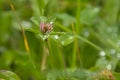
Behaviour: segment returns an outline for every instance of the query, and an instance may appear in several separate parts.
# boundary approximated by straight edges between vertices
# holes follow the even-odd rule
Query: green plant
[[[120,80],[120,62],[119,64],[120,52],[119,48],[120,46],[119,35],[120,9],[120,5],[119,0],[105,0],[107,1],[101,0],[12,0],[7,2],[3,0],[0,1],[1,12],[0,16],[1,18],[0,23],[2,27],[0,27],[0,70],[9,70],[14,72],[23,80],[81,80]]]

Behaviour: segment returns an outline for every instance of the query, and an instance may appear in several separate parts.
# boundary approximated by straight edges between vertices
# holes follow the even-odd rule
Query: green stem
[[[95,48],[100,51],[103,50],[103,49],[93,43],[86,39],[82,37],[77,35],[76,37],[81,40],[89,44]]]
[[[44,44],[43,52],[42,57],[41,67],[41,71],[45,70],[46,68],[47,56],[48,58],[49,52],[46,44]]]
[[[65,69],[66,66],[64,61],[64,57],[61,50],[60,49],[59,45],[57,41],[53,39],[57,44],[58,52],[58,54],[60,58],[60,63],[62,64],[62,68]]]
[[[73,45],[73,49],[72,62],[72,68],[74,68],[76,64],[76,40]]]
[[[81,29],[80,16],[80,8],[81,6],[80,5],[81,1],[79,0],[77,0],[77,4],[76,17],[76,21],[77,19],[76,26],[76,32],[78,35]]]
[[[62,29],[63,30],[67,32],[73,32],[71,30],[66,27],[62,25],[57,22],[55,22],[55,25]]]
[[[93,35],[102,43],[107,47],[108,46],[110,46],[117,50],[119,53],[120,51],[119,47],[115,45],[115,44],[112,40],[108,38],[106,40],[103,36],[102,39],[99,34],[95,32],[91,29],[90,30],[92,34]]]
[[[100,51],[104,51],[109,58],[112,59],[114,59],[110,56],[112,55],[109,55],[109,53],[98,46],[86,39],[82,37],[77,35],[76,37],[81,40],[87,43],[95,48]]]
[[[50,61],[51,68],[54,68],[54,63],[55,63],[53,59],[54,59],[51,53],[52,53],[51,45],[50,44],[49,39],[48,37],[46,44],[48,46],[49,54],[50,52],[49,56],[50,54],[50,59],[49,57]]]
[[[44,5],[44,0],[37,0],[38,8],[39,6],[40,16],[43,16],[44,14],[44,9],[45,3]]]

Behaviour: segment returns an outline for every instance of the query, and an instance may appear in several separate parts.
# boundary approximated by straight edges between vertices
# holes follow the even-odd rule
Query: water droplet
[[[57,35],[55,35],[54,38],[57,39],[60,37]]]
[[[84,34],[85,37],[89,37],[90,33],[87,31],[85,31]]]
[[[53,24],[53,22],[50,22],[50,24]]]
[[[103,57],[105,56],[105,52],[104,51],[100,51],[100,56]]]
[[[109,64],[105,67],[109,70],[113,69],[111,68],[113,67]]]
[[[71,37],[68,38],[72,40],[73,38],[73,37],[72,35]]]

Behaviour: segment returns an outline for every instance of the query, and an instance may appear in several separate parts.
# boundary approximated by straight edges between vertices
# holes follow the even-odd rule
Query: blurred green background
[[[21,80],[111,80],[107,74],[108,78],[103,75],[98,75],[102,70],[107,69],[111,71],[113,76],[115,80],[120,80],[120,23],[120,0],[0,0],[0,57],[0,70],[7,70],[11,71],[15,73],[19,76]],[[32,30],[40,28],[34,24],[30,19],[32,17],[39,17],[43,15],[47,17],[54,16],[57,18],[53,25],[54,29],[53,28],[54,35],[51,35],[48,39],[48,43],[45,48],[46,42],[41,39],[38,33]],[[30,55],[28,55],[25,49],[24,43],[24,39],[20,28],[20,24],[23,26],[25,33],[30,49]],[[13,5],[15,9],[15,12],[11,9],[10,4],[14,4]],[[21,20],[19,25],[19,21],[17,17]],[[77,37],[73,36],[77,34]],[[9,78],[4,80],[10,80]]]

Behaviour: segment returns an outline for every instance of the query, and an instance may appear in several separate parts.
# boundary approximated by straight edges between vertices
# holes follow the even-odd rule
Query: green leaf
[[[120,8],[120,1],[118,0],[105,0],[104,5],[103,12],[104,10],[104,15],[106,15],[104,18],[106,22],[107,20],[108,24],[112,24],[116,23],[119,12]]]
[[[44,41],[51,35],[46,34],[46,35],[39,34],[38,37],[42,39]]]
[[[38,18],[36,17],[31,17],[30,19],[34,24],[38,26],[39,27],[31,27],[27,29],[25,30],[27,30],[34,33],[38,33],[39,35],[40,31],[40,27],[39,29],[40,23],[41,22],[43,22],[48,23],[46,22],[53,23],[54,22],[56,18],[54,17],[50,17],[48,18],[44,16],[42,16]],[[45,40],[45,38],[46,37],[42,37],[42,39]],[[43,38],[44,38],[44,39],[43,39]]]
[[[66,13],[57,13],[55,16],[63,22],[61,23],[65,26],[70,26],[71,24],[71,22],[76,22],[76,21],[75,17],[72,16]]]
[[[83,10],[80,15],[81,15],[80,20],[82,24],[90,25],[94,24],[97,20],[97,16],[99,11],[99,8],[87,8]]]
[[[53,70],[48,72],[47,76],[47,80],[68,80],[66,79],[73,80],[87,80],[88,76],[90,76],[90,73],[89,72],[85,70],[80,70],[78,69],[74,71],[68,70],[63,71],[61,70]]]
[[[79,70],[79,69],[75,71],[68,76],[74,77],[81,80],[86,80],[88,76],[88,73],[84,70]]]
[[[113,76],[115,77],[115,80],[120,80],[120,73],[113,72]]]
[[[39,22],[47,22],[48,19],[46,18],[48,17],[42,16],[39,18]]]
[[[24,29],[27,31],[34,32],[32,33],[39,34],[40,33],[40,29],[38,28],[30,28],[28,29]]]
[[[38,18],[34,17],[31,17],[30,20],[35,24],[36,24],[38,27],[40,23]]]
[[[0,80],[20,80],[20,78],[14,73],[10,71],[2,70],[0,70]]]
[[[50,17],[48,18],[44,16],[42,16],[38,18],[36,17],[31,17],[31,19],[30,20],[35,24],[38,26],[40,25],[40,22],[46,22],[44,23],[48,22],[53,23],[54,22],[56,18],[54,17]]]
[[[44,16],[42,16],[38,18],[36,17],[31,17],[30,20],[35,24],[38,26],[40,25],[40,22],[47,22],[47,18]]]
[[[53,23],[56,19],[56,17],[52,16],[53,17],[49,17],[47,21],[51,23]]]
[[[59,39],[60,43],[64,46],[66,46],[74,41],[74,35],[69,33],[67,33],[62,35],[59,37]]]

